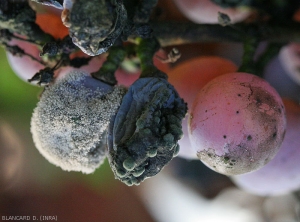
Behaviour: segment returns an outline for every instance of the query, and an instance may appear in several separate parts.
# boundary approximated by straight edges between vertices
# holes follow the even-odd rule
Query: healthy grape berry
[[[180,64],[168,72],[168,80],[176,89],[178,93],[184,100],[188,106],[188,115],[189,115],[193,102],[197,95],[200,90],[210,81],[218,76],[228,73],[237,71],[237,67],[234,63],[227,59],[215,56],[203,56],[191,59]],[[182,127],[184,135],[182,139],[178,142],[180,146],[180,150],[178,156],[183,158],[192,159],[198,159],[195,150],[191,146],[188,134],[188,117],[186,116],[182,123]]]
[[[285,111],[281,98],[275,90],[264,80],[251,74],[243,73],[229,73],[216,78],[207,84],[198,94],[193,105],[189,122],[190,137],[193,148],[196,149],[199,159],[212,169],[220,173],[227,175],[234,175],[246,173],[260,168],[270,161],[275,155],[279,149],[283,140],[286,126]]]

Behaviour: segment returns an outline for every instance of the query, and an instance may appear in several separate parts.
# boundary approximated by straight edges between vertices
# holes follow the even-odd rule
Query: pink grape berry
[[[127,71],[121,68],[120,68],[116,71],[115,76],[117,80],[118,84],[118,85],[122,85],[126,87],[130,87],[139,77],[141,73],[141,71],[139,68],[136,70],[132,72]],[[166,58],[167,56],[165,51],[161,49],[155,53],[155,54],[153,58],[153,64],[160,70],[166,73],[170,70],[170,64],[168,63],[164,63],[158,58]]]
[[[218,77],[209,82],[199,93],[193,104],[189,121],[189,126],[190,138],[193,148],[197,151],[197,155],[200,160],[209,167],[217,172],[227,175],[237,175],[253,171],[260,168],[270,161],[275,155],[280,147],[284,137],[286,126],[285,111],[282,100],[276,91],[264,80],[254,75],[246,73],[230,73]]]
[[[221,7],[209,0],[174,0],[174,1],[177,5],[179,9],[187,18],[196,23],[208,23],[217,24],[218,22],[218,12],[221,12],[228,15],[230,18],[232,23],[236,23],[237,22],[242,21],[249,16],[250,12],[250,10],[246,8],[242,7],[234,8],[223,8]]]
[[[181,63],[168,72],[168,80],[176,89],[179,94],[184,100],[188,106],[188,115],[189,115],[194,100],[199,91],[210,81],[214,78],[221,75],[228,73],[233,72],[237,70],[237,66],[231,61],[217,56],[203,56],[194,58]],[[188,134],[188,117],[187,115],[182,123],[182,128],[184,136],[178,142],[180,146],[180,150],[178,156],[183,158],[190,159],[198,159],[195,150],[191,146],[190,140]]]
[[[12,69],[17,76],[21,79],[27,83],[28,79],[32,78],[34,74],[45,67],[37,61],[32,60],[30,57],[24,56],[20,57],[12,55],[12,54],[8,52],[6,53],[8,61]],[[9,43],[12,45],[16,45],[23,49],[25,52],[31,55],[36,58],[39,58],[39,50],[37,46],[30,43],[18,40],[13,40]]]
[[[234,183],[240,188],[251,193],[262,196],[271,195],[281,195],[300,189],[300,177],[299,173],[300,163],[299,159],[300,157],[300,143],[299,139],[300,131],[300,105],[293,101],[285,99],[284,104],[286,109],[287,123],[287,131],[281,147],[279,151],[274,158],[264,167],[256,171],[247,174],[230,177]]]

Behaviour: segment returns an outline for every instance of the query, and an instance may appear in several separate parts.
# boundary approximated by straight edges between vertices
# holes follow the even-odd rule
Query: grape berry
[[[264,80],[254,75],[245,73],[231,73],[217,77],[206,85],[199,93],[193,105],[189,122],[190,139],[193,147],[197,152],[199,159],[212,169],[220,173],[227,175],[234,175],[246,173],[261,168],[273,158],[279,149],[283,140],[286,126],[285,111],[281,98],[275,90]]]

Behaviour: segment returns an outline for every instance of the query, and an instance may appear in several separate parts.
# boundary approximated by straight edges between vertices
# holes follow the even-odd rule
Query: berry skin
[[[214,79],[205,86],[199,93],[193,105],[189,122],[189,126],[190,138],[193,148],[197,151],[197,155],[202,162],[212,169],[220,173],[227,175],[237,175],[253,171],[260,168],[270,161],[275,155],[280,147],[284,137],[286,127],[285,110],[281,99],[277,92],[264,80],[254,75],[245,73],[231,73],[220,76]]]
[[[60,17],[55,14],[48,13],[46,14],[37,14],[36,18],[36,22],[44,32],[51,34],[55,39],[62,39],[69,34],[68,31],[68,30],[63,24]]]
[[[188,106],[188,114],[189,116],[194,100],[198,93],[208,82],[217,77],[224,74],[234,72],[237,70],[237,66],[234,63],[227,59],[215,56],[201,56],[184,62],[180,64],[168,72],[168,81],[175,87],[179,94],[184,100]],[[186,116],[182,123],[182,129],[184,134],[183,138],[179,140],[180,150],[178,156],[183,158],[190,159],[198,159],[195,151],[192,147],[190,141],[188,133],[188,116]]]
[[[281,147],[279,151],[274,158],[264,167],[256,171],[244,175],[240,175],[231,177],[234,183],[240,188],[251,193],[262,196],[277,195],[283,195],[298,190],[300,187],[300,179],[299,170],[300,164],[299,160],[300,156],[300,143],[299,139],[300,131],[300,105],[291,100],[283,99],[286,110],[287,120],[287,131]]]
[[[126,90],[121,87],[113,87],[91,77],[88,73],[80,71],[72,71],[46,87],[34,111],[31,121],[31,131],[33,136],[33,140],[40,153],[51,163],[58,166],[67,171],[80,171],[84,173],[92,173],[96,168],[100,166],[106,157],[106,138],[107,128],[110,122],[111,118],[116,112],[121,102],[121,100]]]
[[[26,56],[19,57],[7,52],[6,55],[9,63],[12,69],[17,76],[21,79],[26,82],[28,82],[28,78],[29,79],[33,77],[35,73],[40,72],[38,71],[42,69],[46,67],[45,66],[36,61],[35,61],[30,58]],[[12,45],[16,45],[20,47],[26,52],[31,55],[37,58],[39,57],[39,50],[36,45],[34,45],[30,43],[18,40],[13,40],[9,43]]]

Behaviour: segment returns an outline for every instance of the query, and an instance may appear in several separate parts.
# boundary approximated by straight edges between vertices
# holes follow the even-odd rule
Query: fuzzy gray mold
[[[168,83],[166,79],[154,77],[148,77],[137,80],[129,89],[123,99],[120,107],[109,128],[108,141],[109,152],[108,157],[110,165],[114,173],[116,178],[128,185],[137,185],[145,179],[153,176],[160,172],[163,167],[175,156],[178,154],[179,148],[178,141],[182,136],[182,129],[181,124],[187,110],[186,104],[179,96],[173,86]]]
[[[116,113],[126,89],[118,87],[113,87],[94,79],[87,73],[75,71],[68,74],[54,83],[49,85],[44,91],[38,104],[34,111],[31,121],[31,130],[34,142],[40,153],[50,162],[68,171],[80,171],[84,173],[92,173],[103,161],[106,157],[107,149],[107,130],[111,117]]]

